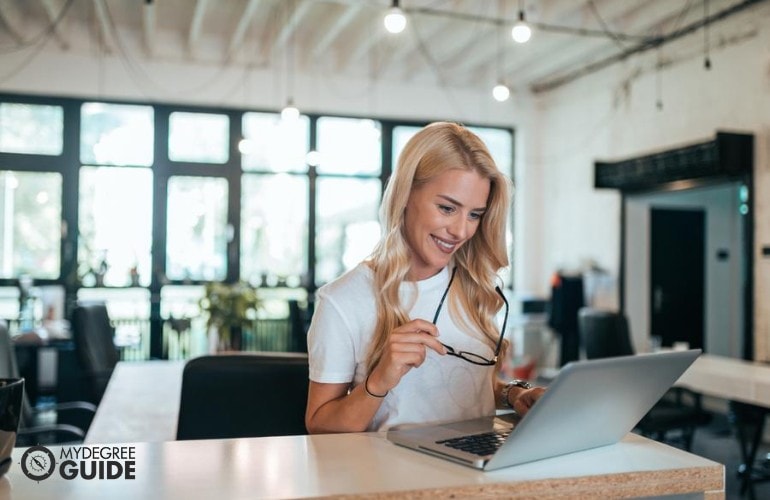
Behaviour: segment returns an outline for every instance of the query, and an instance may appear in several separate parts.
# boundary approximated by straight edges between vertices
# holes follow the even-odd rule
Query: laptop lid
[[[426,426],[410,429],[388,431],[388,439],[398,444],[474,467],[491,470],[582,450],[616,443],[630,431],[696,359],[700,354],[700,350],[665,352],[574,362],[565,365],[540,399],[523,419],[515,420],[489,417],[456,423]],[[513,430],[494,455],[474,458],[471,454],[455,452],[436,442],[467,434],[478,433],[500,428],[513,425]]]

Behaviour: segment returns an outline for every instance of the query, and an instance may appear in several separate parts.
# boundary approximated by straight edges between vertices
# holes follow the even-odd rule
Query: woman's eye
[[[450,214],[454,212],[454,207],[446,205],[438,205],[440,211],[444,212],[442,213]]]
[[[469,218],[472,220],[480,220],[483,214],[478,212],[472,212],[469,214]]]

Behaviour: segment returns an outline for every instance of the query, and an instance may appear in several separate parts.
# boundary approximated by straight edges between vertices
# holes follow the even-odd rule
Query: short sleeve
[[[309,371],[310,380],[321,383],[347,383],[353,381],[356,367],[356,350],[350,327],[344,316],[334,302],[333,298],[318,290],[316,305],[308,335]]]

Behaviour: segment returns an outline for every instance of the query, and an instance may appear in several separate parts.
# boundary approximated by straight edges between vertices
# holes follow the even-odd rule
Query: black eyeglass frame
[[[508,319],[509,311],[509,304],[500,287],[496,285],[495,290],[503,300],[505,308],[505,313],[502,327],[493,358],[489,359],[483,356],[473,353],[465,351],[459,351],[448,345],[441,342],[447,351],[448,355],[454,356],[476,365],[485,366],[491,366],[497,364],[498,358],[501,350]],[[433,319],[432,323],[435,325],[449,291],[453,282],[457,268],[454,267],[447,287],[443,294]]]

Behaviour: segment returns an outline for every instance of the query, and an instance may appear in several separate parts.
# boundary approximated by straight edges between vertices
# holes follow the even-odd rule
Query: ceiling
[[[765,0],[521,0],[400,0],[408,19],[407,29],[397,36],[386,32],[381,21],[392,0],[1,0],[0,5],[0,55],[45,44],[54,44],[61,51],[85,51],[142,61],[195,63],[207,65],[277,68],[286,74],[302,73],[403,82],[422,82],[449,87],[490,87],[500,79],[516,90],[547,91],[635,54],[659,47],[676,38],[691,44],[695,54],[722,43],[732,35],[719,32],[726,19]],[[521,4],[535,32],[527,44],[516,44],[509,36]],[[703,29],[704,19],[710,19],[708,34]]]

